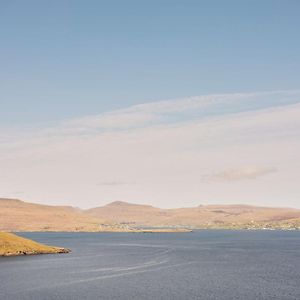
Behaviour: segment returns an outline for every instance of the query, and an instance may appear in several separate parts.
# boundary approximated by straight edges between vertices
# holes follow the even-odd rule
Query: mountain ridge
[[[86,209],[82,209],[70,206],[55,206],[31,203],[16,199],[0,198],[0,231],[97,231],[119,231],[134,230],[140,228],[182,228],[203,229],[207,228],[222,229],[300,229],[300,210],[294,208],[272,207],[258,206],[239,204],[219,205],[204,205],[193,207],[172,208],[164,209],[144,204],[138,204],[121,201],[115,201],[102,206]]]

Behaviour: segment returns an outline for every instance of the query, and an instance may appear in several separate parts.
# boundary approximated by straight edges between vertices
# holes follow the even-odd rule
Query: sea
[[[4,257],[0,257],[0,300],[49,300],[64,299],[68,300],[103,299],[153,299],[215,299],[230,300],[239,299],[243,300],[272,299],[285,300],[300,299],[300,231],[251,231],[201,230],[188,233],[27,233],[19,233],[20,235],[46,244],[69,248],[73,251],[68,254]]]

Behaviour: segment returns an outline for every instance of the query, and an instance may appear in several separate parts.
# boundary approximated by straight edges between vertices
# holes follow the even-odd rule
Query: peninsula
[[[16,235],[11,233],[0,232],[0,256],[15,256],[24,255],[47,254],[68,253],[71,251],[68,249],[62,248],[44,245],[36,242]]]

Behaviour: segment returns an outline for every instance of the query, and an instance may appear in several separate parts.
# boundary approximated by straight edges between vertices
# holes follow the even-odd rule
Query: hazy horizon
[[[194,208],[204,206],[256,206],[251,204],[243,203],[245,204],[237,203],[227,203],[219,204],[209,203],[211,204],[200,203],[199,205],[191,206],[181,206],[169,208],[170,207],[164,207],[154,206],[150,203],[141,203],[118,200],[113,201],[105,203],[99,206],[97,206],[85,207],[85,208],[77,206],[73,206],[72,203],[67,203],[65,204],[61,203],[57,205],[54,203],[50,205],[50,204],[39,202],[34,202],[29,199],[13,198],[0,197],[0,201],[2,199],[11,200],[15,200],[20,201],[31,204],[56,206],[67,207],[72,207],[76,209],[82,210],[86,210],[93,209],[98,207],[102,207],[113,204],[118,202],[122,202],[122,203],[131,205],[132,204],[134,205],[149,206],[161,209],[173,209],[190,208]],[[294,207],[290,207],[282,205],[276,206],[261,206],[257,205],[257,207],[276,208],[299,209],[300,209],[300,208]]]

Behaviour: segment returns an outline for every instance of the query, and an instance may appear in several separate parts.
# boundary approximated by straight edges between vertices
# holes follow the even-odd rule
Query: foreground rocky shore
[[[68,253],[71,251],[68,249],[62,248],[44,245],[28,239],[20,237],[12,233],[0,232],[0,256],[13,256],[26,255],[47,254]]]

